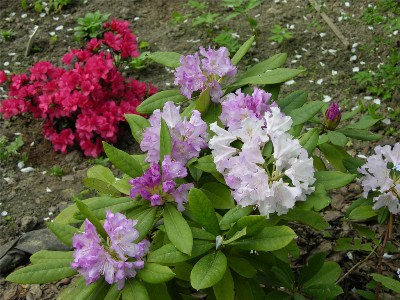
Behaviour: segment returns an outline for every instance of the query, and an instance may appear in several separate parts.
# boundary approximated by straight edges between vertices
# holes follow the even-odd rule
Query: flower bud
[[[326,110],[324,118],[325,125],[327,128],[327,129],[331,130],[335,129],[338,125],[341,119],[341,112],[339,108],[339,106],[335,101],[334,104],[333,102],[327,110]]]

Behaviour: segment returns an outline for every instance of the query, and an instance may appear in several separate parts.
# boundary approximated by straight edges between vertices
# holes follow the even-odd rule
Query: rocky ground
[[[382,144],[393,144],[399,137],[398,127],[399,118],[389,112],[399,109],[399,91],[395,92],[391,98],[384,101],[381,97],[369,93],[352,78],[357,72],[370,69],[375,71],[378,65],[386,61],[391,51],[400,49],[399,35],[386,36],[381,25],[368,25],[364,17],[369,5],[374,5],[375,1],[346,1],[326,0],[323,9],[340,30],[348,42],[345,46],[307,0],[267,0],[247,14],[258,21],[258,33],[257,44],[251,49],[242,66],[261,60],[280,52],[288,53],[287,67],[307,69],[302,75],[282,87],[282,95],[298,89],[307,90],[311,100],[337,101],[343,110],[350,110],[358,105],[380,104],[380,112],[384,114],[386,120],[375,127],[374,131],[385,134]],[[224,23],[221,18],[216,22],[207,26],[193,27],[190,22],[201,13],[183,0],[171,1],[162,0],[146,1],[101,0],[85,1],[75,1],[60,12],[41,15],[31,8],[23,10],[19,1],[1,0],[0,5],[0,30],[11,30],[12,35],[9,41],[0,40],[0,68],[15,72],[25,72],[35,61],[46,60],[57,63],[69,47],[80,47],[73,37],[76,19],[96,10],[131,21],[140,41],[148,42],[152,51],[174,51],[187,54],[196,51],[200,45],[213,45],[213,39],[223,29],[229,29],[238,36],[238,41],[243,42],[253,34],[243,15]],[[81,184],[87,169],[97,161],[83,157],[82,153],[75,150],[66,155],[55,153],[51,145],[41,134],[41,123],[27,116],[8,120],[0,119],[0,135],[12,140],[18,135],[22,136],[25,145],[18,151],[24,155],[0,162],[0,258],[27,233],[36,231],[45,227],[45,222],[50,221],[76,197],[85,198],[90,192]],[[319,233],[299,228],[299,243],[305,254],[321,250],[328,252],[330,258],[340,263],[344,271],[349,270],[366,253],[354,253],[352,259],[344,252],[333,251],[334,240],[339,237],[351,237],[354,233],[350,223],[341,221],[348,204],[360,195],[360,187],[355,183],[332,194],[332,205],[325,213],[325,218],[332,226],[331,239],[326,239]],[[70,280],[64,280],[55,284],[35,285],[16,285],[5,282],[3,277],[0,281],[0,299],[54,299],[58,293]],[[173,75],[160,65],[152,64],[146,68],[132,72],[132,76],[142,81],[151,81],[161,90],[170,88],[173,83]],[[361,287],[368,281],[367,274],[374,269],[376,262],[371,260],[352,273],[343,284],[346,300],[355,297],[351,291],[355,286]],[[293,38],[281,43],[271,42],[271,30],[276,23],[293,33]],[[40,25],[33,44],[39,51],[25,57],[25,53],[29,32],[36,25]],[[370,153],[374,143],[352,144],[347,150],[353,155]],[[202,1],[208,4],[208,10],[223,15],[229,14],[233,10],[221,5],[222,1]],[[127,132],[118,146],[132,153],[138,151]],[[174,22],[172,16],[174,12],[190,16],[186,22]],[[388,261],[385,265],[386,271],[395,272],[399,265]],[[26,260],[27,256],[17,250],[18,264]],[[63,169],[63,174],[56,174],[51,170],[55,165]],[[390,43],[385,40],[377,43],[375,36],[385,36]],[[58,35],[57,42],[51,42],[51,35]],[[389,18],[394,18],[390,10],[384,13]],[[394,236],[399,237],[398,225]],[[383,229],[376,226],[378,234]]]

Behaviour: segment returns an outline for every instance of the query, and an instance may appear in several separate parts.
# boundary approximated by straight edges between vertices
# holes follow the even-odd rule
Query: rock
[[[14,269],[18,266],[25,262],[27,259],[27,254],[24,252],[16,249],[12,249],[4,256],[0,259],[0,274],[5,274]]]
[[[28,294],[31,298],[32,299],[41,299],[43,293],[41,289],[39,284],[32,284],[30,287],[29,291],[27,295],[26,299],[28,299]]]
[[[76,194],[76,191],[75,190],[71,188],[69,188],[62,190],[60,193],[61,199],[64,201],[70,201],[72,197]]]
[[[335,220],[336,220],[342,216],[342,213],[339,211],[326,211],[324,217],[325,221],[330,222],[334,221]]]
[[[76,150],[73,151],[69,153],[65,156],[65,161],[68,162],[76,162],[80,160],[81,156],[80,152]]]
[[[32,231],[25,234],[21,237],[18,243],[15,248],[22,251],[32,254],[42,250],[67,251],[71,249],[60,242],[57,238],[48,228],[38,230]]]
[[[14,297],[17,294],[18,290],[18,286],[16,285],[11,285],[10,287],[3,292],[2,297],[4,298],[1,298],[5,300],[18,299]]]
[[[67,181],[74,181],[75,179],[73,175],[69,174],[69,175],[62,176],[61,180],[64,182]]]
[[[48,208],[48,211],[52,213],[56,213],[57,211],[57,207],[56,206],[52,206]]]
[[[21,218],[20,225],[21,223],[20,228],[22,232],[26,232],[30,231],[36,226],[37,222],[38,221],[36,217],[32,216],[25,216]]]
[[[337,210],[341,210],[344,206],[345,199],[343,195],[341,194],[334,194],[336,195],[332,195],[331,200],[332,198],[331,205],[332,207]]]

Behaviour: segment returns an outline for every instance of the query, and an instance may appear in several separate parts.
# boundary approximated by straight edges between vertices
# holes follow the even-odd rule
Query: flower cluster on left
[[[146,97],[158,92],[154,86],[129,78],[125,78],[117,67],[123,60],[138,56],[136,37],[131,31],[129,22],[120,20],[113,20],[104,24],[105,29],[104,38],[99,40],[95,38],[89,41],[84,49],[73,49],[62,58],[65,68],[57,67],[46,61],[38,62],[25,74],[13,74],[8,78],[4,72],[0,70],[0,83],[8,86],[8,99],[3,100],[0,105],[0,112],[6,118],[29,112],[36,118],[44,119],[43,132],[45,138],[51,141],[55,150],[66,154],[67,149],[75,144],[79,144],[85,155],[96,157],[103,151],[101,140],[116,143],[120,124],[124,119],[124,113],[137,113],[136,108]]]

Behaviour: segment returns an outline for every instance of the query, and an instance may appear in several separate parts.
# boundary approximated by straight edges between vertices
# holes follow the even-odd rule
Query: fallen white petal
[[[34,168],[30,167],[26,167],[28,168],[23,168],[22,167],[21,172],[26,173],[28,173],[34,171]]]

